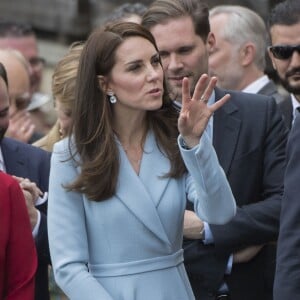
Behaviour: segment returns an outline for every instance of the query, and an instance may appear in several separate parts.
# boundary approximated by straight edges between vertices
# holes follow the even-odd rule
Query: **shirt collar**
[[[263,75],[263,76],[259,78],[247,86],[241,91],[247,93],[251,93],[255,94],[259,92],[270,80],[267,75]]]
[[[292,105],[293,109],[293,119],[295,118],[297,113],[299,113],[295,110],[299,107],[300,107],[300,103],[299,102],[296,98],[294,94],[291,94]]]
[[[0,147],[0,170],[4,171],[5,173],[6,169],[5,167],[3,155],[1,149],[1,145]]]

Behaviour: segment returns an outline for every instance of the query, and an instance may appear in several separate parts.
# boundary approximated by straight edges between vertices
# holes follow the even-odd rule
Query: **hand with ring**
[[[192,148],[198,144],[201,137],[205,129],[212,114],[229,100],[230,96],[231,95],[227,94],[219,100],[208,107],[207,103],[216,85],[217,81],[216,77],[209,78],[207,74],[203,74],[199,79],[195,87],[194,93],[191,98],[189,79],[188,81],[188,77],[183,79],[182,90],[182,106],[178,121],[178,127],[179,131],[188,147]]]

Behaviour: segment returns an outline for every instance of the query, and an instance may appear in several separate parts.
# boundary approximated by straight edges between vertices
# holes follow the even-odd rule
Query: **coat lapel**
[[[291,96],[290,96],[285,100],[278,104],[283,116],[285,123],[287,127],[287,128],[291,129],[292,125],[293,117],[293,109]]]
[[[157,210],[157,206],[166,187],[169,180],[167,179],[161,179],[156,176],[158,173],[156,169],[158,167],[162,174],[169,170],[168,160],[161,154],[155,145],[155,140],[153,135],[151,132],[147,137],[143,156],[141,164],[140,175],[138,176],[133,169],[121,145],[119,143],[120,157],[120,171],[118,185],[116,195],[141,222],[151,231],[164,242],[170,245],[170,243],[162,224]]]
[[[229,171],[238,141],[240,131],[241,121],[238,117],[238,109],[234,103],[229,100],[225,105],[215,112],[214,116],[213,133],[213,142],[220,164],[224,170],[227,175]],[[216,100],[218,100],[226,94],[219,89],[215,89],[216,95]]]

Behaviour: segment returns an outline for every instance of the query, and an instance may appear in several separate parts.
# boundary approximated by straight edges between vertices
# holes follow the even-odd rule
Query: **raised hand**
[[[35,126],[30,118],[29,113],[23,110],[17,112],[10,115],[10,117],[9,126],[6,133],[6,136],[9,137],[16,139],[23,142],[28,143],[34,132],[35,128]]]
[[[201,137],[208,123],[209,119],[213,113],[229,100],[230,96],[231,95],[227,94],[222,98],[213,104],[209,106],[207,104],[208,100],[210,97],[217,82],[217,78],[213,77],[209,80],[208,74],[203,74],[199,79],[197,83],[192,98],[190,95],[190,87],[188,78],[183,78],[182,91],[182,106],[180,114],[178,121],[178,127],[179,131],[188,147],[192,148],[198,144]]]

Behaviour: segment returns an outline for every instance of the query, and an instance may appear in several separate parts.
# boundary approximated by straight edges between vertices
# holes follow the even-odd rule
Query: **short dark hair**
[[[110,23],[124,19],[134,15],[142,17],[145,12],[146,12],[147,8],[147,6],[141,3],[137,2],[138,3],[125,3],[119,6],[115,9],[114,9],[110,15],[106,18],[104,23]]]
[[[0,19],[0,37],[20,37],[33,35],[35,34],[31,26],[32,25],[30,25],[26,23],[17,22],[10,20]]]
[[[210,31],[209,14],[208,6],[204,3],[198,0],[157,0],[152,3],[147,11],[144,15],[142,19],[142,25],[149,29],[158,24],[162,24],[166,22],[171,19],[175,19],[187,16],[191,18],[193,22],[195,31],[198,36],[205,42],[207,38]]]
[[[277,4],[271,11],[269,15],[268,21],[268,25],[269,29],[274,25],[278,24],[279,25],[286,25],[288,26],[300,23],[300,1],[298,0],[287,0],[285,1]]]
[[[5,68],[3,64],[0,62],[0,76],[4,81],[6,84],[6,86],[8,86],[8,82],[7,73]]]

